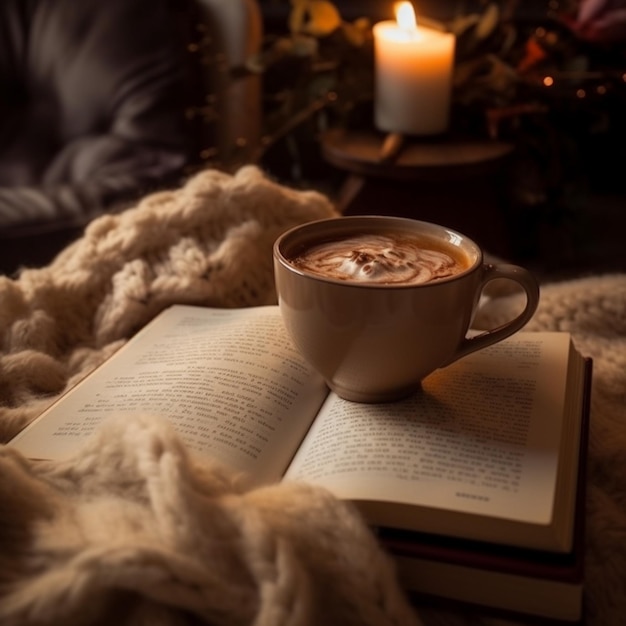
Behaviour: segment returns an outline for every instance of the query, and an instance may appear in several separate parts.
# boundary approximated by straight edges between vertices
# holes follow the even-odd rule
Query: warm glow
[[[411,32],[417,32],[417,26],[415,14],[413,6],[411,2],[405,1],[397,4],[395,8],[396,18],[398,24],[404,31]]]
[[[454,34],[417,24],[414,5],[408,1],[394,3],[395,20],[384,20],[373,25],[375,56],[376,84],[375,122],[378,129],[388,132],[416,135],[439,135],[447,129],[450,105],[455,39]]]

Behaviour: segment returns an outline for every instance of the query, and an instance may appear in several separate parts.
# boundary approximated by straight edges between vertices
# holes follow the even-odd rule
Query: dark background
[[[607,272],[626,271],[626,196],[625,185],[626,163],[626,95],[624,82],[611,97],[579,99],[574,88],[547,101],[545,114],[519,118],[511,123],[516,150],[506,167],[492,181],[474,181],[474,186],[495,185],[502,189],[496,208],[507,228],[511,243],[507,250],[496,250],[512,261],[526,264],[547,280]],[[565,37],[559,17],[576,5],[571,2],[542,2],[527,0],[506,5],[515,6],[513,18],[526,26],[544,25]],[[365,16],[374,21],[393,18],[393,2],[381,0],[334,0],[343,19],[349,21]],[[484,10],[486,2],[473,2],[424,0],[414,3],[417,14],[444,21],[462,13]],[[309,177],[305,169],[303,184],[320,184],[326,192],[328,184],[340,184],[345,174],[316,159],[316,146],[312,144],[304,150],[310,163]],[[260,0],[266,32],[285,33],[291,3],[284,0]],[[442,212],[440,217],[454,227],[454,211],[458,211],[472,186],[451,184],[445,190],[446,197],[451,198],[449,213]],[[279,152],[275,163],[270,156],[265,163],[270,171],[290,184],[300,184],[274,165],[286,163],[292,156]],[[623,53],[626,44],[617,58],[611,51],[598,50],[601,59],[626,72]],[[488,221],[477,211],[476,222]]]

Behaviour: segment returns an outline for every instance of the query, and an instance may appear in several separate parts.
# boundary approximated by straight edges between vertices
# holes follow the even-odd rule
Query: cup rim
[[[346,287],[373,289],[404,289],[427,288],[446,283],[455,281],[475,271],[482,266],[484,257],[482,249],[474,240],[457,230],[437,223],[406,217],[383,215],[353,215],[345,216],[339,216],[309,221],[291,227],[276,238],[273,247],[273,257],[288,270],[301,276]],[[452,276],[441,278],[431,282],[415,284],[389,283],[385,284],[352,282],[311,273],[294,266],[283,252],[284,244],[298,234],[309,229],[318,229],[326,223],[336,223],[340,221],[347,223],[361,222],[365,224],[369,222],[374,223],[378,221],[394,222],[388,226],[407,224],[413,226],[418,225],[428,230],[434,230],[447,233],[450,238],[451,245],[457,245],[462,244],[470,249],[466,251],[469,258],[475,255],[475,260],[464,270]],[[351,228],[348,224],[346,232]]]

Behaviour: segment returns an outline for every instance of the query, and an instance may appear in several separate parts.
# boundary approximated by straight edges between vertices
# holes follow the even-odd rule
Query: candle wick
[[[418,29],[414,26],[401,26],[400,29],[404,36],[408,40],[417,40],[419,37],[418,33]]]

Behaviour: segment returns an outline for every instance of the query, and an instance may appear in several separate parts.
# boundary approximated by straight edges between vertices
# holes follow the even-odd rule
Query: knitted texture
[[[506,623],[464,612],[410,606],[398,585],[393,567],[355,510],[323,490],[296,483],[252,488],[243,476],[189,454],[167,423],[148,414],[131,420],[112,417],[73,458],[60,462],[30,461],[9,447],[0,446],[0,624],[9,626],[118,624],[135,626],[224,625],[310,626],[318,624],[380,626],[424,624],[459,626]],[[205,171],[180,189],[150,196],[126,213],[96,220],[81,238],[46,268],[24,271],[16,280],[0,279],[0,398],[0,430],[6,439],[105,358],[165,306],[178,302],[234,307],[274,302],[270,246],[279,233],[293,224],[336,214],[327,198],[313,192],[296,192],[271,182],[254,168],[244,168],[232,176]],[[569,329],[582,352],[594,358],[587,520],[587,625],[619,624],[626,612],[626,275],[587,278],[543,286],[539,309],[525,330]],[[490,300],[476,318],[476,325],[490,327],[511,316],[521,306],[518,295],[501,295]]]
[[[391,564],[354,510],[322,491],[298,483],[247,490],[241,480],[217,466],[194,463],[166,424],[151,416],[129,421],[111,419],[76,457],[64,463],[28,463],[7,448],[0,448],[0,529],[0,624],[9,626],[126,624],[151,626],[208,625],[308,626],[331,623],[343,626],[411,626],[418,623],[397,585]]]
[[[8,440],[59,395],[105,359],[129,337],[164,308],[174,302],[225,307],[236,307],[275,303],[271,248],[279,233],[299,223],[338,215],[327,197],[314,191],[296,191],[268,180],[257,167],[246,166],[233,176],[213,170],[202,171],[181,188],[148,195],[135,207],[117,215],[108,215],[91,222],[82,238],[66,249],[47,268],[24,270],[16,281],[0,276],[0,442]]]

